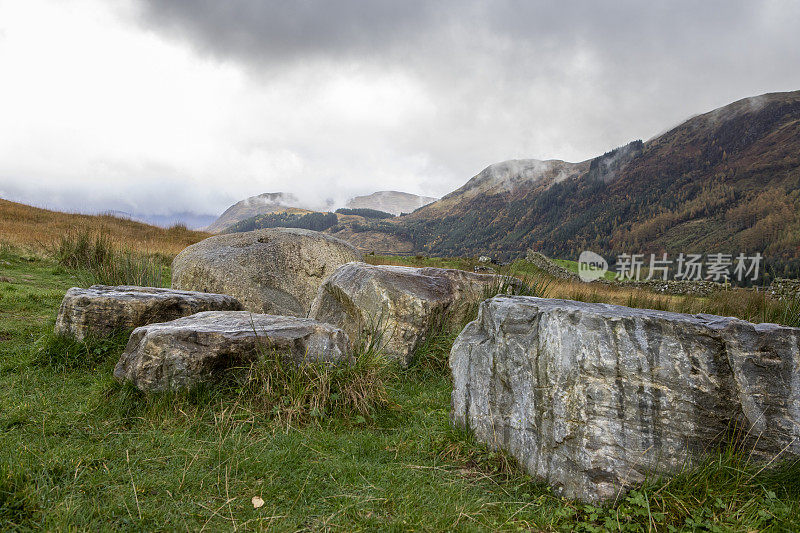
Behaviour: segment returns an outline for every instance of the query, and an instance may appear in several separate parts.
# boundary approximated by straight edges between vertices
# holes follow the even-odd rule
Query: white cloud
[[[396,153],[384,140],[432,109],[419,83],[400,72],[369,72],[357,66],[347,69],[311,64],[286,69],[274,78],[250,74],[234,63],[196,56],[187,46],[167,40],[126,21],[126,6],[81,0],[62,3],[43,2],[2,3],[0,21],[5,36],[0,53],[5,82],[0,87],[0,113],[7,127],[0,129],[0,194],[24,201],[75,210],[112,209],[161,214],[187,210],[216,213],[243,196],[274,190],[291,191],[312,201],[331,197],[343,202],[349,195],[387,186],[421,191],[425,158],[417,154]]]
[[[56,208],[87,211],[118,210],[155,214],[182,212],[218,213],[242,197],[270,191],[291,192],[310,202],[331,198],[341,202],[352,195],[393,188],[437,197],[453,190],[490,163],[513,158],[586,159],[636,138],[646,138],[683,118],[764,91],[800,89],[800,39],[791,21],[800,9],[795,2],[676,4],[669,9],[631,2],[600,8],[593,2],[564,2],[555,7],[507,2],[395,2],[294,4],[232,0],[225,2],[62,0],[0,0],[0,183],[0,196]]]

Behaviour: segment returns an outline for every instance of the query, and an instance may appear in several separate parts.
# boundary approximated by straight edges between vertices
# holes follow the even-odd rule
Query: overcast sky
[[[144,214],[187,212],[217,214],[239,199],[263,192],[288,191],[307,201],[331,198],[342,203],[348,196],[389,189],[436,196],[452,191],[490,163],[516,158],[585,160],[636,138],[647,139],[690,116],[750,95],[800,89],[800,1],[585,2],[381,0],[347,1],[161,0],[0,0],[0,197],[58,209],[88,212],[115,210]]]

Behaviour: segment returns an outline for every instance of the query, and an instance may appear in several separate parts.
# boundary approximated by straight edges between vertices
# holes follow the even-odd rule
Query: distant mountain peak
[[[211,224],[205,229],[210,232],[221,232],[233,224],[254,216],[291,210],[305,211],[312,210],[300,206],[300,201],[292,193],[274,192],[269,192],[249,197],[234,204],[228,208]]]
[[[577,177],[588,170],[589,162],[572,163],[560,160],[518,159],[511,159],[490,165],[477,174],[461,187],[445,196],[439,201],[425,208],[427,210],[438,211],[445,210],[463,201],[483,195],[506,195],[520,191],[525,191],[540,187],[548,187],[555,183],[559,183],[567,179]]]
[[[435,202],[437,198],[421,196],[414,194],[396,191],[378,191],[369,195],[359,196],[352,198],[347,202],[346,207],[352,209],[362,208],[373,209],[397,215],[404,213],[410,213],[419,208],[430,203]]]
[[[268,206],[272,205],[289,206],[296,206],[299,204],[299,200],[292,193],[274,192],[269,192],[247,198],[240,203],[244,202],[244,205],[251,206]]]
[[[490,165],[469,181],[462,189],[469,190],[479,188],[481,193],[490,190],[498,192],[506,192],[511,191],[521,184],[526,183],[533,183],[545,179],[555,182],[559,182],[576,173],[576,169],[581,165],[560,160],[513,159]]]

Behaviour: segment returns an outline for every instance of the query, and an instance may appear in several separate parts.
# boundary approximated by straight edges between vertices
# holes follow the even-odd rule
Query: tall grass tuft
[[[167,234],[183,234],[191,231],[185,223],[173,223],[167,230]]]
[[[497,482],[507,482],[515,478],[525,477],[523,470],[512,456],[502,449],[494,449],[485,443],[478,440],[472,432],[461,428],[450,426],[446,431],[432,437],[431,448],[437,450],[436,456],[438,460],[458,464],[467,469],[473,469],[489,477]]]
[[[15,255],[15,247],[9,242],[5,240],[0,240],[0,257],[11,257]]]
[[[104,264],[92,271],[96,278],[95,283],[110,285],[130,285],[156,287],[165,287],[165,279],[161,262],[156,258],[148,256],[141,256],[127,250],[116,254],[113,260]]]
[[[33,518],[41,512],[38,502],[35,483],[28,472],[22,472],[18,469],[12,470],[0,462],[0,528],[10,531],[23,530],[23,526],[28,525]]]
[[[437,327],[428,334],[423,342],[415,349],[409,365],[408,371],[417,372],[424,374],[441,374],[447,372],[448,368],[449,354],[456,338],[465,325],[454,325],[445,319],[439,323]]]
[[[689,313],[704,313],[722,316],[732,316],[755,323],[774,323],[794,327],[800,327],[800,297],[779,299],[771,297],[765,291],[759,292],[744,289],[714,292],[706,298],[685,297],[674,306],[672,310]]]
[[[88,284],[149,286],[158,287],[164,286],[163,264],[164,258],[160,256],[148,256],[135,253],[129,250],[119,250],[114,247],[109,237],[102,232],[93,235],[87,228],[62,235],[54,251],[54,255],[62,266],[73,271]]]
[[[750,460],[748,454],[732,447],[710,454],[701,462],[688,467],[671,478],[652,480],[626,494],[622,494],[609,506],[578,505],[565,516],[577,525],[576,529],[590,531],[720,531],[738,530],[746,524],[742,531],[785,530],[787,520],[793,522],[790,509],[782,502],[798,497],[798,478],[800,463],[788,464],[769,470]]]
[[[794,327],[800,327],[800,294],[791,299],[787,298],[780,303],[777,319],[775,322]]]
[[[509,295],[530,296],[545,298],[549,295],[552,278],[545,275],[521,274],[512,275],[509,271],[497,275],[494,283],[487,285],[483,292],[484,299],[503,294]]]
[[[218,379],[183,390],[157,393],[144,393],[131,384],[111,381],[94,409],[100,416],[125,420],[127,425],[146,417],[158,419],[160,423],[171,424],[177,417],[197,421],[209,421],[219,428],[221,423],[248,422],[265,419],[274,425],[287,428],[308,425],[320,426],[335,421],[357,426],[370,424],[380,412],[392,406],[389,384],[396,376],[397,363],[385,359],[379,344],[364,336],[353,351],[354,355],[349,363],[306,362],[298,364],[284,353],[277,352],[266,345],[258,346],[255,359],[251,362],[222,370]],[[112,355],[118,356],[125,344],[118,344]],[[116,341],[109,338],[107,345],[112,348]],[[105,356],[101,359],[108,362],[112,357]]]
[[[243,369],[232,369],[228,374],[226,388],[233,389],[238,395],[237,403],[248,407],[255,412],[263,414],[285,426],[307,423],[321,423],[334,417],[342,418],[356,424],[364,424],[373,419],[379,410],[390,406],[390,397],[387,385],[394,375],[391,363],[383,355],[379,336],[370,335],[363,338],[356,347],[351,364],[334,364],[323,362],[309,362],[298,364],[289,358],[265,346],[260,347],[258,359]]]
[[[657,310],[662,311],[670,311],[670,304],[669,300],[650,292],[640,290],[633,293],[629,294],[626,304],[627,307]]]
[[[50,332],[36,340],[31,346],[33,356],[32,363],[41,366],[46,366],[63,371],[68,370],[88,369],[109,364],[115,361],[124,348],[130,335],[130,330],[122,330],[111,336],[105,337],[89,337],[80,342],[71,337],[60,335]]]
[[[84,229],[62,235],[58,242],[55,254],[58,261],[62,266],[72,269],[90,269],[97,265],[102,265],[113,259],[114,252],[110,240],[102,232],[93,236],[88,230]]]

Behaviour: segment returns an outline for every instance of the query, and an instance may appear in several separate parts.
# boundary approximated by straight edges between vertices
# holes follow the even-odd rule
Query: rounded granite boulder
[[[345,330],[353,341],[378,334],[382,339],[382,347],[387,354],[397,357],[404,366],[409,364],[416,349],[434,332],[449,324],[461,324],[476,308],[478,302],[505,286],[516,286],[519,280],[510,277],[451,269],[376,265],[354,262],[342,266],[323,283],[311,308],[310,316],[317,320],[332,324]]]
[[[289,228],[274,228],[213,236],[186,248],[174,260],[172,266],[172,288],[229,294],[241,301],[245,309],[253,312],[293,316],[306,316],[319,287],[340,265],[361,259],[361,254],[350,244],[325,234],[309,230]]]

